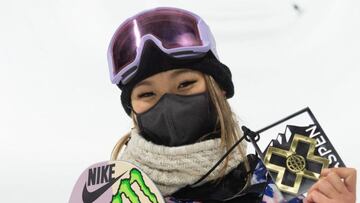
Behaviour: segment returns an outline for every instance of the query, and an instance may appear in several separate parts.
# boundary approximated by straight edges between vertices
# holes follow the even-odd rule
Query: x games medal
[[[146,174],[133,164],[123,161],[108,161],[106,162],[101,162],[88,167],[80,176],[72,192],[69,203],[120,203],[124,202],[139,203],[164,203],[164,199],[155,185]]]
[[[292,133],[291,137],[288,141],[281,144],[274,139],[272,145],[268,147],[265,153],[264,162],[265,166],[269,169],[275,179],[275,182],[281,191],[289,193],[296,196],[299,192],[301,193],[306,192],[307,187],[307,183],[311,184],[319,179],[321,170],[328,167],[329,163],[328,159],[315,154],[316,143],[316,139],[308,137],[305,133]],[[294,127],[296,126],[290,126],[288,128]],[[307,129],[298,127],[300,129]]]
[[[286,200],[288,201],[307,192],[307,191],[320,177],[321,170],[325,168],[340,167],[345,167],[343,162],[309,108],[304,109],[281,120],[265,128],[256,132],[261,138],[278,136],[264,147],[257,147],[263,151],[259,152],[263,158],[264,164],[267,168],[274,182]]]

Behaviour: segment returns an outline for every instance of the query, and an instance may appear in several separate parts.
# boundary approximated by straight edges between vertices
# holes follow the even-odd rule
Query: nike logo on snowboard
[[[109,189],[112,185],[124,175],[127,171],[125,172],[116,178],[111,180],[106,184],[94,191],[90,192],[88,190],[85,183],[83,190],[82,197],[84,203],[91,203],[93,202]]]

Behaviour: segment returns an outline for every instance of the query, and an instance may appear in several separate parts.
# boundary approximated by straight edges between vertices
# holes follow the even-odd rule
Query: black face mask
[[[190,95],[164,94],[155,105],[145,112],[138,114],[135,112],[140,130],[144,138],[156,144],[168,146],[178,146],[195,143],[206,134],[212,132],[216,132],[215,130],[217,118],[217,113],[207,91],[206,92],[197,94]]]

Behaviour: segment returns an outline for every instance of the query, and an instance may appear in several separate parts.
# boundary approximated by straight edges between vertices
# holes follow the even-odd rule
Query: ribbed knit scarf
[[[122,154],[120,156],[120,160],[125,160],[137,166],[145,172],[155,183],[163,196],[168,196],[186,185],[194,183],[198,180],[224,155],[225,151],[220,145],[221,139],[219,138],[212,139],[199,142],[189,145],[174,147],[169,147],[161,145],[157,145],[144,139],[139,133],[137,129],[133,128],[131,131],[131,138]],[[225,174],[229,173],[233,169],[241,162],[243,158],[238,149],[229,154],[230,158],[226,169]],[[208,181],[216,179],[223,167],[223,162],[204,180]]]

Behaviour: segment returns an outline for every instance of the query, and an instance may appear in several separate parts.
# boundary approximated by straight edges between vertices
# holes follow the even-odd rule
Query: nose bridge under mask
[[[169,108],[165,109],[171,111],[172,107],[171,105],[175,104],[180,105],[185,104],[183,103],[187,101],[183,101],[188,97],[196,97],[201,95],[207,97],[207,99],[210,99],[206,90],[205,92],[197,93],[189,95],[184,95],[166,92],[158,99],[158,101],[148,109],[143,112],[139,113],[135,112],[132,108],[132,110],[137,116],[141,115],[145,115],[148,112],[159,107],[156,106],[161,106],[160,108],[162,108],[165,106]],[[194,102],[194,101],[195,100],[191,101]],[[170,101],[171,99],[171,103]]]

